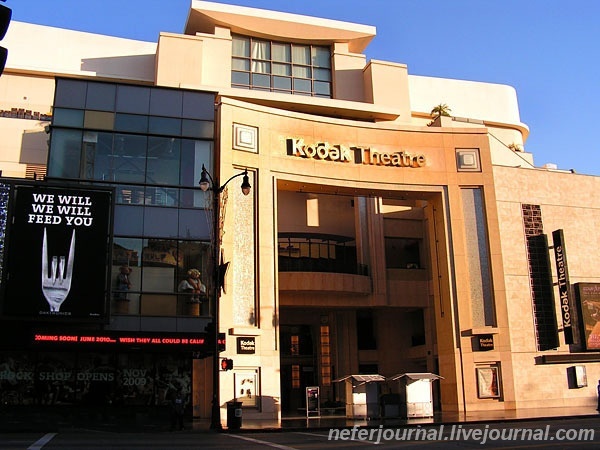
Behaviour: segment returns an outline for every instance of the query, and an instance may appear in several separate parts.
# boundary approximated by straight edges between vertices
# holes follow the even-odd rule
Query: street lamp
[[[242,193],[247,196],[251,190],[247,169],[229,178],[223,185],[219,185],[218,179],[212,177],[203,164],[199,183],[200,189],[204,192],[211,190],[213,194],[213,237],[214,241],[213,254],[213,269],[212,273],[213,299],[214,306],[213,313],[214,352],[213,357],[213,391],[211,421],[211,429],[222,430],[220,414],[220,382],[219,375],[220,371],[219,356],[219,300],[222,287],[221,268],[219,263],[221,246],[220,237],[220,195],[231,180],[238,177],[243,176],[243,180],[241,186]]]

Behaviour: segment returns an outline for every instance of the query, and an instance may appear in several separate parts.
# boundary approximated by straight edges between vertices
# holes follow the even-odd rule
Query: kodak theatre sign
[[[287,155],[304,158],[338,162],[371,165],[403,167],[417,168],[426,166],[426,156],[422,154],[410,153],[405,151],[391,152],[382,152],[373,148],[353,147],[345,147],[339,144],[333,145],[326,142],[311,144],[305,144],[303,139],[297,139],[287,138]]]

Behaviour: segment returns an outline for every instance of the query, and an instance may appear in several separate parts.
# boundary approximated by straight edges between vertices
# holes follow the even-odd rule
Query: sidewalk
[[[290,431],[295,430],[340,428],[365,427],[397,427],[421,425],[462,424],[468,424],[536,420],[543,419],[554,420],[578,416],[583,417],[600,417],[594,406],[583,407],[540,408],[505,411],[500,410],[465,413],[457,413],[447,412],[435,413],[434,417],[428,418],[401,419],[395,418],[370,420],[362,419],[350,419],[343,416],[336,416],[326,415],[319,417],[291,416],[282,418],[280,426],[276,421],[253,420],[242,417],[242,424],[240,429],[231,431],[241,432],[272,431]],[[192,429],[196,431],[209,431],[210,422],[206,420],[194,420]],[[223,417],[224,423],[227,418]]]

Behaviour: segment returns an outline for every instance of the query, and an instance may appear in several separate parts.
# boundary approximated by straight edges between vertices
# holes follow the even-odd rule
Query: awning
[[[387,380],[384,376],[377,374],[368,374],[364,375],[362,374],[356,375],[349,375],[333,380],[333,382],[341,382],[350,379],[359,383],[355,387],[364,384],[372,382],[384,382]]]
[[[407,383],[411,383],[415,381],[426,379],[427,380],[431,380],[444,379],[440,376],[432,373],[404,373],[402,374],[398,374],[391,377],[387,378],[388,381],[397,381],[403,378],[407,378]]]

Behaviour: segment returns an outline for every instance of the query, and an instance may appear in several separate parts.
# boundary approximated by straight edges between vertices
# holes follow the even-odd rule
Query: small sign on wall
[[[581,365],[577,365],[575,366],[571,366],[567,368],[568,383],[570,389],[575,389],[589,386],[588,385],[587,378],[586,367]]]
[[[256,346],[255,337],[237,337],[237,354],[255,354]]]
[[[499,369],[497,366],[486,367],[476,368],[476,375],[478,391],[478,398],[500,398]]]
[[[486,335],[477,335],[478,350],[481,351],[487,351],[494,350],[494,344],[493,335],[489,334],[484,334]]]

